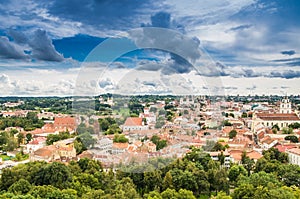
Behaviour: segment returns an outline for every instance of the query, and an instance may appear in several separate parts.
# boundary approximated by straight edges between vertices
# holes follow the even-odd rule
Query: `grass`
[[[0,155],[0,157],[1,157],[3,161],[10,160],[12,159],[12,157],[5,155]]]

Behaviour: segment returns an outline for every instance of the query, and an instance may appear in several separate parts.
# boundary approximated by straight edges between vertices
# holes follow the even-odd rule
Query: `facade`
[[[294,164],[300,166],[300,149],[298,148],[291,148],[293,149],[289,149],[286,151],[288,155],[289,161],[289,163]]]
[[[297,114],[292,111],[291,101],[287,98],[285,98],[280,102],[279,113],[254,113],[253,115],[251,129],[254,133],[256,126],[261,124],[265,127],[267,127],[271,128],[275,125],[279,125],[278,126],[281,130],[286,127],[287,127],[291,124],[298,122],[300,122],[300,120]]]
[[[280,113],[285,114],[287,114],[292,113],[291,104],[290,100],[287,98],[285,98],[281,101],[280,106]]]
[[[291,124],[298,122],[300,122],[300,120],[297,114],[293,113],[254,113],[252,123],[251,130],[254,131],[255,127],[260,124],[264,125],[262,126],[273,128],[271,127],[277,124],[280,129],[284,129],[282,128],[287,127]]]
[[[57,161],[67,161],[71,160],[76,159],[76,150],[73,143],[69,143],[63,140],[61,141],[59,141],[52,144],[54,145],[46,146],[37,150],[30,154],[30,160],[33,161],[44,161],[48,162]]]

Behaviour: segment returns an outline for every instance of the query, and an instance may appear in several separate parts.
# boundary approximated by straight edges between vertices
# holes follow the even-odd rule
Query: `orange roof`
[[[278,149],[278,151],[282,152],[286,152],[288,150],[292,148],[296,148],[296,144],[284,145],[279,145],[281,144],[277,145],[274,147]]]
[[[74,117],[55,117],[54,123],[54,127],[71,127],[75,128],[76,126],[76,118]]]
[[[143,118],[135,117],[128,117],[125,122],[124,126],[142,126],[142,122]]]
[[[54,149],[55,150],[54,146],[47,146],[42,148],[41,148],[35,151],[34,154],[35,155],[45,157],[50,157],[53,153]]]
[[[287,152],[292,153],[298,155],[300,155],[300,149],[298,148],[294,148],[287,150]]]
[[[247,156],[251,159],[257,159],[255,160],[262,158],[263,156],[259,153],[256,151],[252,151],[248,153],[247,152]]]
[[[129,144],[127,143],[113,143],[113,148],[123,149],[127,149]]]
[[[241,158],[243,151],[241,150],[233,150],[229,151],[230,155],[234,158],[234,160],[240,161],[241,159]],[[247,156],[251,159],[257,160],[258,159],[262,158],[263,156],[259,153],[256,151],[249,151],[251,152],[246,152]]]
[[[281,120],[290,121],[288,120],[296,121],[300,121],[299,116],[298,118],[297,114],[293,113],[287,114],[277,113],[273,114],[265,113],[256,113],[257,117],[263,120]]]

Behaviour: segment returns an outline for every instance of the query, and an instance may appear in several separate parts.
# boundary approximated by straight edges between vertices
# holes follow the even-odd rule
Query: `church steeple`
[[[290,100],[286,97],[284,98],[283,98],[280,104],[280,113],[292,113],[291,104]]]

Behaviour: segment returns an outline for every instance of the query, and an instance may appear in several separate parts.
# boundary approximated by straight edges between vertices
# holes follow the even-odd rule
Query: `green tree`
[[[27,133],[26,136],[26,143],[29,143],[32,139],[32,134],[31,133]]]
[[[21,144],[22,144],[25,137],[24,136],[22,133],[19,133],[17,136],[17,142],[19,147],[20,145]]]
[[[230,131],[229,134],[229,138],[232,139],[235,137],[236,137],[237,133],[238,132],[234,129]]]
[[[234,165],[229,169],[228,174],[229,180],[233,183],[235,183],[240,175],[245,176],[247,176],[247,171],[243,166],[239,165]]]
[[[113,142],[120,143],[127,143],[129,141],[128,138],[126,138],[124,134],[115,134],[113,140]]]
[[[282,130],[282,133],[285,134],[293,134],[293,129],[292,128],[288,128],[284,127]]]
[[[165,190],[169,188],[169,189],[173,189],[174,188],[173,184],[172,175],[170,172],[171,171],[168,171],[165,176],[163,180],[162,186],[163,190]]]
[[[288,135],[290,136],[286,136],[285,139],[285,140],[289,140],[294,143],[298,143],[299,141],[297,136],[293,135]]]
[[[69,187],[72,180],[72,175],[69,168],[65,165],[61,163],[55,162],[52,163],[42,168],[37,172],[37,173],[35,177],[34,184],[39,185],[51,185],[55,187],[63,189],[63,188],[67,188]]]
[[[20,179],[20,180],[16,182],[9,187],[8,191],[17,195],[21,195],[21,194],[23,195],[27,193],[31,190],[32,186],[28,181],[24,179]]]

